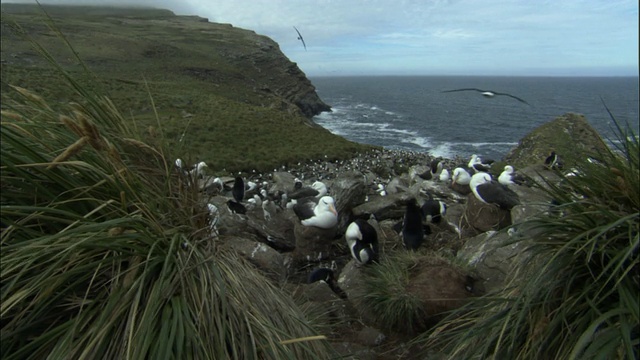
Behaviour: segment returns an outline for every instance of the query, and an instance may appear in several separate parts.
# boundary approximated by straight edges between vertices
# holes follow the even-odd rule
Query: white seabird
[[[473,91],[480,92],[483,96],[488,98],[492,98],[495,96],[507,96],[517,100],[518,101],[528,105],[530,105],[529,103],[522,99],[516,96],[507,93],[503,93],[490,90],[483,90],[476,88],[461,88],[463,89],[458,89],[442,91],[444,93],[456,92],[465,91]]]
[[[520,204],[519,198],[517,194],[506,186],[492,180],[491,175],[484,172],[480,172],[473,175],[470,182],[470,186],[473,193],[477,199],[484,203],[497,205],[504,210],[511,210],[516,205]]]
[[[310,197],[298,200],[298,202],[293,206],[293,210],[301,221],[302,225],[307,226],[314,226],[319,228],[328,229],[335,227],[338,222],[338,215],[335,206],[335,202],[333,198],[329,196],[324,196],[319,199],[317,199]]]
[[[521,175],[516,174],[514,168],[510,165],[506,165],[503,170],[498,179],[498,183],[509,186],[510,185],[520,185],[524,184],[525,180]]]

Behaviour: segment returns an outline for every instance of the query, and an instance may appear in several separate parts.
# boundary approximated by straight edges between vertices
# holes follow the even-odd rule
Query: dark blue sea
[[[391,149],[402,149],[427,152],[433,155],[451,158],[457,155],[467,157],[474,153],[488,158],[501,159],[528,133],[540,125],[568,112],[583,114],[594,128],[606,138],[614,139],[613,124],[602,101],[607,105],[619,123],[630,125],[638,135],[639,86],[637,77],[586,78],[568,77],[452,77],[422,76],[418,77],[316,77],[311,80],[322,100],[331,106],[333,111],[314,117],[314,121],[334,133],[356,142],[378,145]],[[530,106],[505,96],[486,98],[479,93],[470,91],[447,93],[441,91],[460,88],[479,88],[512,94],[527,101]]]

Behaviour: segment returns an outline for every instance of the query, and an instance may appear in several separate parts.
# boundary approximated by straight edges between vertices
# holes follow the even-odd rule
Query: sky
[[[638,0],[342,0],[100,0],[76,0],[70,1],[46,0],[41,3],[108,4],[137,4],[169,9],[180,15],[196,15],[208,18],[210,22],[228,23],[269,37],[278,43],[282,52],[308,76],[365,75],[486,75],[509,76],[638,76]],[[293,27],[301,32],[307,47],[306,52]],[[33,0],[9,1],[2,2],[33,2]]]

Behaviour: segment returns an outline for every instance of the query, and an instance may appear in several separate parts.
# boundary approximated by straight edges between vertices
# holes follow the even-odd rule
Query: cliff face
[[[56,26],[91,70],[101,77],[140,81],[144,75],[148,80],[198,80],[206,91],[235,100],[256,105],[266,105],[290,111],[300,111],[307,119],[331,108],[317,96],[313,86],[302,71],[281,52],[277,43],[267,37],[226,24],[210,23],[207,19],[194,16],[177,16],[167,10],[132,8],[44,6]],[[24,39],[14,35],[10,28],[10,22],[15,21],[21,25],[28,36],[45,46],[58,60],[73,69],[77,62],[69,56],[69,52],[61,41],[57,41],[56,34],[46,27],[46,21],[39,8],[29,5],[2,4],[3,15],[2,48],[2,61],[4,65],[43,65],[43,61],[28,47]]]
[[[177,16],[166,10],[139,8],[45,6],[47,17],[38,6],[2,3],[1,57],[0,68],[2,73],[1,92],[3,106],[19,95],[8,85],[15,85],[26,88],[42,97],[56,110],[71,101],[81,103],[85,100],[69,87],[66,78],[46,60],[32,44],[38,44],[76,81],[91,93],[108,96],[124,116],[147,142],[166,142],[172,157],[179,157],[188,162],[204,160],[212,171],[262,171],[307,159],[345,159],[372,146],[354,143],[332,134],[312,121],[311,117],[331,108],[317,96],[314,87],[299,67],[283,54],[277,43],[265,36],[227,24],[212,23],[203,18],[192,16]]]

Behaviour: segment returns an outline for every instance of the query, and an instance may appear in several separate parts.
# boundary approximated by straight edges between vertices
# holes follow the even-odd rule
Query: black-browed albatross
[[[303,38],[298,29],[294,26],[294,28],[296,31],[298,35],[298,38],[297,39],[301,41],[305,50],[306,51],[307,51],[306,44]]]
[[[529,103],[522,99],[516,96],[507,93],[503,93],[490,90],[484,90],[476,88],[461,88],[463,89],[446,90],[441,92],[446,93],[452,92],[469,91],[475,91],[479,92],[484,96],[489,98],[493,98],[495,96],[507,96],[517,100],[525,104],[530,105]]]

